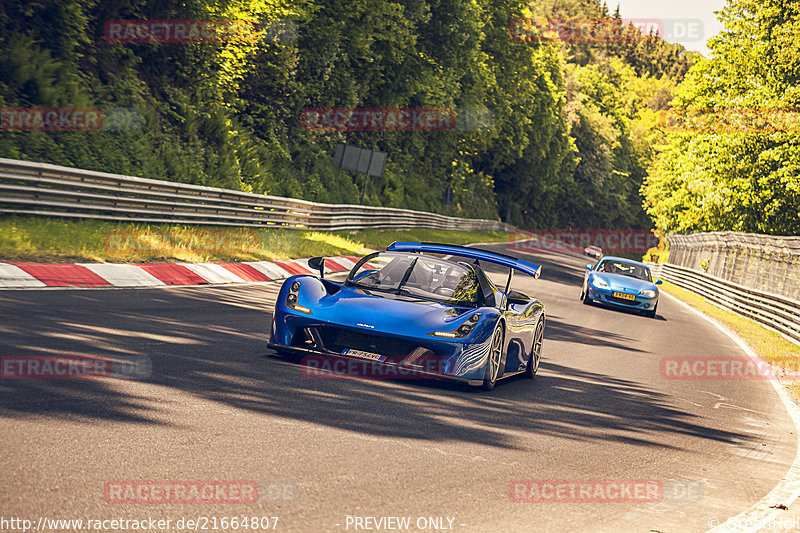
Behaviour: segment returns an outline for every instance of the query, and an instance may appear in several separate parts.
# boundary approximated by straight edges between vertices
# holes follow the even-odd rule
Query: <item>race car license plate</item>
[[[369,352],[359,350],[351,349],[344,349],[342,352],[343,355],[347,355],[353,357],[368,359],[378,361],[384,361],[386,357],[383,355],[376,354]]]
[[[613,296],[619,298],[629,300],[635,300],[635,296],[634,295],[618,292],[613,292]]]

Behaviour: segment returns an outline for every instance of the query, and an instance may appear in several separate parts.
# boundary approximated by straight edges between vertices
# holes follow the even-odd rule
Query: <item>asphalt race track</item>
[[[491,393],[440,383],[357,379],[323,379],[305,374],[300,364],[273,357],[267,345],[272,306],[279,284],[152,289],[0,290],[0,355],[73,355],[147,357],[153,374],[144,379],[0,380],[0,496],[3,517],[79,519],[145,518],[177,519],[278,516],[278,531],[365,531],[377,523],[354,518],[411,517],[410,531],[504,532],[509,531],[705,531],[710,523],[736,515],[764,497],[786,473],[796,454],[795,427],[767,380],[667,379],[660,372],[664,357],[746,357],[728,337],[670,298],[662,297],[657,319],[582,304],[578,299],[585,260],[561,255],[520,255],[544,266],[541,280],[517,276],[515,286],[545,302],[548,317],[542,366],[536,380],[505,379]],[[253,503],[175,504],[107,503],[106,485],[127,480],[250,480],[260,484],[260,501]],[[665,488],[659,501],[512,502],[516,480],[587,480],[592,483],[651,480]]]

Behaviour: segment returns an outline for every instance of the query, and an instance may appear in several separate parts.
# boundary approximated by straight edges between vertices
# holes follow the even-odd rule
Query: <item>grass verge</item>
[[[661,286],[663,290],[715,319],[728,329],[739,336],[760,358],[769,364],[785,369],[796,371],[800,370],[800,346],[788,340],[780,334],[764,327],[758,323],[748,318],[733,313],[708,302],[705,298],[665,281]],[[796,402],[800,403],[800,382],[793,380],[781,382],[789,391]]]
[[[0,216],[0,262],[113,262],[117,263],[251,261],[285,259],[323,255],[363,255],[373,250],[384,248],[394,240],[443,242],[458,244],[474,242],[499,242],[511,240],[511,234],[503,232],[470,232],[423,229],[397,230],[370,230],[329,232],[289,229],[277,229],[236,227],[228,228],[159,224],[120,223],[97,220],[77,220],[42,217]]]

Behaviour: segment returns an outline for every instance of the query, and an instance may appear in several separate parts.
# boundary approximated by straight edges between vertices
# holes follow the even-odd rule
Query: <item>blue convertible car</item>
[[[659,294],[657,286],[661,284],[661,279],[653,280],[650,269],[642,263],[616,257],[604,257],[594,265],[586,265],[587,271],[585,275],[580,298],[584,304],[589,304],[594,301],[619,307],[637,310],[650,317],[656,317]]]
[[[491,390],[501,377],[520,373],[533,378],[539,367],[545,321],[544,307],[540,301],[511,288],[513,272],[518,271],[536,277],[540,274],[540,266],[499,253],[457,246],[428,243],[394,243],[384,251],[368,255],[355,264],[343,283],[324,279],[324,258],[311,258],[308,265],[320,271],[320,276],[304,275],[289,277],[280,289],[274,313],[269,347],[280,353],[343,359],[412,373],[416,377],[453,380]],[[505,289],[498,288],[485,274],[480,263],[509,268]]]

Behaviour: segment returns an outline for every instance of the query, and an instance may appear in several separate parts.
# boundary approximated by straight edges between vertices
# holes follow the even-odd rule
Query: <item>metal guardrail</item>
[[[713,275],[751,288],[778,293],[793,299],[800,299],[800,236],[779,236],[732,232],[711,232],[686,235],[672,235],[667,237],[670,245],[668,262],[673,265],[697,269],[702,261],[707,263],[705,271]]]
[[[515,229],[511,225],[492,220],[459,218],[412,210],[343,204],[326,204],[232,190],[77,169],[47,164],[0,158],[0,213],[98,219],[135,222],[262,227],[275,226],[323,230],[345,230],[371,228],[426,228],[471,231],[479,230],[508,231]]]
[[[719,277],[668,263],[649,263],[653,274],[675,285],[700,295],[716,305],[740,315],[750,318],[795,340],[800,342],[800,301],[780,295],[746,287]]]

